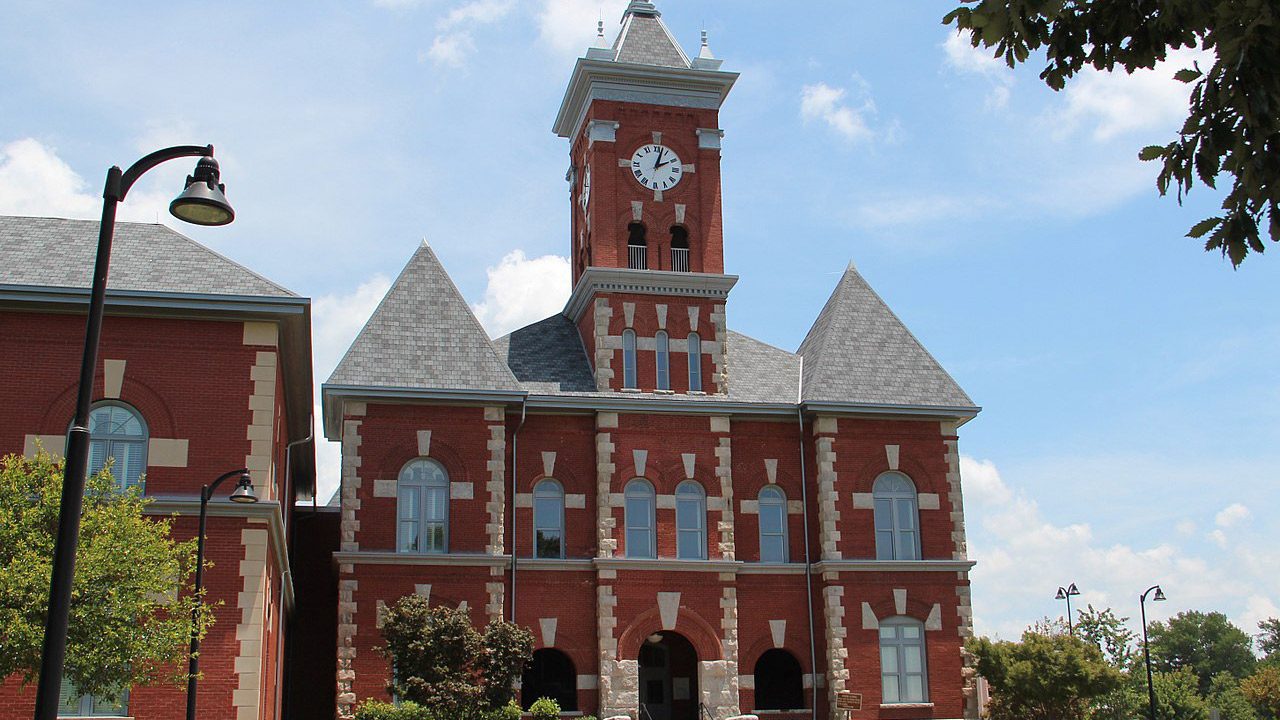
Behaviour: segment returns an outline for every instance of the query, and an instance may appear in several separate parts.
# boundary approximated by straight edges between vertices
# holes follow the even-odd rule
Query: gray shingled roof
[[[498,355],[484,330],[433,252],[424,242],[409,261],[328,380],[329,385],[390,388],[520,391],[520,387],[512,373]]]
[[[170,293],[253,296],[258,297],[297,297],[294,293],[235,262],[160,224],[117,222],[115,230],[108,281],[108,289]],[[95,221],[40,217],[0,216],[0,284],[76,288],[90,287],[100,223]]]
[[[910,332],[850,263],[797,353],[804,358],[804,401],[947,407],[973,407],[974,403]]]
[[[622,29],[613,45],[614,60],[620,62],[688,69],[690,65],[689,61],[649,3],[632,2],[627,11]]]

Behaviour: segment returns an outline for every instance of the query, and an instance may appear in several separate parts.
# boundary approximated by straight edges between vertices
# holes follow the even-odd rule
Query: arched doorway
[[[698,660],[695,648],[683,635],[669,631],[660,631],[648,636],[640,648],[638,656],[639,672],[640,720],[698,720]]]
[[[551,648],[544,648],[535,651],[530,662],[525,666],[521,683],[522,709],[527,710],[538,698],[547,697],[555,700],[563,711],[578,711],[575,669],[571,659],[562,651]]]
[[[770,649],[761,655],[754,667],[755,710],[792,710],[805,708],[801,665],[791,653],[783,649]]]

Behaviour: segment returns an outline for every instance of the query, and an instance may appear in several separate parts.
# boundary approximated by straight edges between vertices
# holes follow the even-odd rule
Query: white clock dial
[[[582,188],[580,196],[580,202],[582,209],[585,213],[588,207],[591,189],[591,168],[588,166],[585,171]]]
[[[683,175],[683,164],[674,151],[660,144],[649,144],[641,147],[633,153],[630,169],[632,176],[643,186],[654,191],[667,191],[673,189],[680,181]]]

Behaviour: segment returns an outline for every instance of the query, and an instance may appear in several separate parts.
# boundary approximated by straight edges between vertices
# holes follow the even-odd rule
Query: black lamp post
[[[34,714],[35,720],[56,720],[65,656],[75,559],[79,536],[79,524],[87,472],[90,440],[89,425],[93,386],[104,308],[105,293],[117,206],[141,175],[163,162],[183,157],[201,157],[182,194],[171,203],[170,212],[177,218],[199,225],[225,225],[233,220],[234,212],[225,197],[216,161],[212,157],[214,149],[210,146],[173,146],[147,155],[122,172],[116,165],[109,169],[103,194],[104,199],[74,417],[67,438],[63,484],[50,587],[48,610]]]
[[[1156,714],[1156,701],[1153,686],[1152,672],[1147,633],[1147,624],[1145,612],[1145,602],[1149,593],[1154,591],[1153,602],[1167,600],[1159,585],[1154,585],[1142,593],[1140,597],[1140,602],[1143,631],[1143,644],[1148,685],[1149,705],[1149,720],[1155,720]]]
[[[1071,583],[1065,588],[1059,586],[1055,599],[1062,600],[1066,599],[1067,611],[1067,619],[1069,628],[1069,632],[1074,638],[1071,604],[1071,597],[1081,595],[1075,583]]]
[[[197,699],[197,678],[199,670],[199,657],[200,637],[198,629],[198,616],[200,608],[203,604],[203,563],[208,503],[219,485],[229,478],[239,476],[237,486],[228,498],[233,502],[244,504],[252,504],[258,501],[247,469],[243,468],[224,473],[212,483],[202,487],[197,546],[197,559],[194,589],[197,605],[192,611],[192,624],[190,646],[186,720],[195,720]]]

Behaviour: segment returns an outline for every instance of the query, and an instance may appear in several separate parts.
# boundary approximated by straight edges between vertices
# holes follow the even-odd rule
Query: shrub
[[[558,720],[561,710],[557,701],[551,698],[545,697],[541,697],[530,706],[530,712],[534,720]]]

